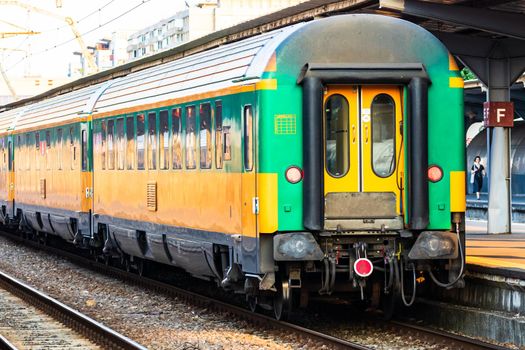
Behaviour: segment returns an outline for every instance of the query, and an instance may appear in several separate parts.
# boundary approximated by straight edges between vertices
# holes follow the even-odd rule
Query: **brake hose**
[[[443,283],[439,281],[438,280],[434,275],[431,269],[429,269],[429,274],[432,279],[434,283],[441,287],[446,288],[448,288],[455,284],[455,283],[459,281],[463,274],[465,265],[464,254],[459,231],[459,223],[456,223],[456,233],[458,240],[459,250],[461,261],[461,266],[460,271],[458,275],[452,282],[448,283]]]

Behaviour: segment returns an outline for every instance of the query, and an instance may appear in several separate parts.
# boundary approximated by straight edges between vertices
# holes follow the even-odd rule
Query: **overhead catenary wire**
[[[12,65],[5,69],[5,73],[13,69],[21,63],[26,60],[32,57],[37,56],[42,54],[53,50],[63,46],[77,39],[75,37],[65,41],[42,50],[35,53],[32,53],[22,58]],[[152,0],[142,0],[141,2],[121,13],[117,16],[87,31],[80,34],[82,36],[89,34],[117,20],[132,12],[143,5],[151,1]]]

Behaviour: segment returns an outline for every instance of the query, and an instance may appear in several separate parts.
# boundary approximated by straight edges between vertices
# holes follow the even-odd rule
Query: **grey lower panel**
[[[24,216],[26,224],[33,229],[37,231],[40,231],[42,227],[41,226],[36,212],[27,210],[28,211],[24,211]]]
[[[58,215],[54,215],[50,214],[49,216],[49,220],[56,234],[60,236],[67,241],[73,241],[76,233],[76,230],[71,219],[68,217]]]
[[[114,246],[122,252],[133,256],[151,260],[179,267],[196,276],[215,277],[214,254],[214,245],[221,245],[229,247],[232,251],[233,262],[240,264],[244,272],[251,273],[261,273],[261,267],[259,251],[260,243],[258,238],[247,237],[218,232],[214,232],[142,222],[128,220],[95,214],[94,227],[98,229],[99,223],[108,226],[109,236]],[[269,270],[270,262],[265,262],[265,270]],[[271,253],[271,249],[265,249]]]
[[[335,220],[367,218],[378,219],[387,219],[396,217],[396,194],[389,192],[340,192],[336,193],[328,193],[325,197],[325,219],[331,219]]]

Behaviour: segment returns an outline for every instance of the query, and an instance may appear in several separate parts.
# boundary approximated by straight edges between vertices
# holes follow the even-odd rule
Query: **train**
[[[248,307],[268,309],[279,319],[286,318],[296,307],[306,307],[313,298],[352,303],[383,309],[385,315],[392,315],[400,304],[411,305],[422,286],[462,287],[465,258],[465,157],[463,103],[463,82],[457,64],[444,45],[427,30],[401,19],[369,14],[349,14],[318,19],[268,31],[191,54],[172,48],[174,59],[143,69],[74,84],[58,94],[32,98],[6,106],[0,114],[0,223],[26,236],[43,241],[53,237],[101,259],[142,273],[151,261],[181,268],[193,276],[215,282],[218,287],[245,295]]]

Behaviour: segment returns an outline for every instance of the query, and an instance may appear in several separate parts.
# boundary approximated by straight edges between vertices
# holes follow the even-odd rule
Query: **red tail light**
[[[355,261],[354,266],[354,270],[358,276],[363,277],[368,277],[373,271],[373,265],[371,261],[365,258],[360,258]]]
[[[439,166],[433,165],[428,168],[428,177],[429,181],[433,182],[437,182],[441,180],[443,176],[443,172],[441,168]]]
[[[286,170],[285,175],[287,181],[293,184],[297,183],[301,181],[303,177],[303,170],[296,166],[291,166]]]

